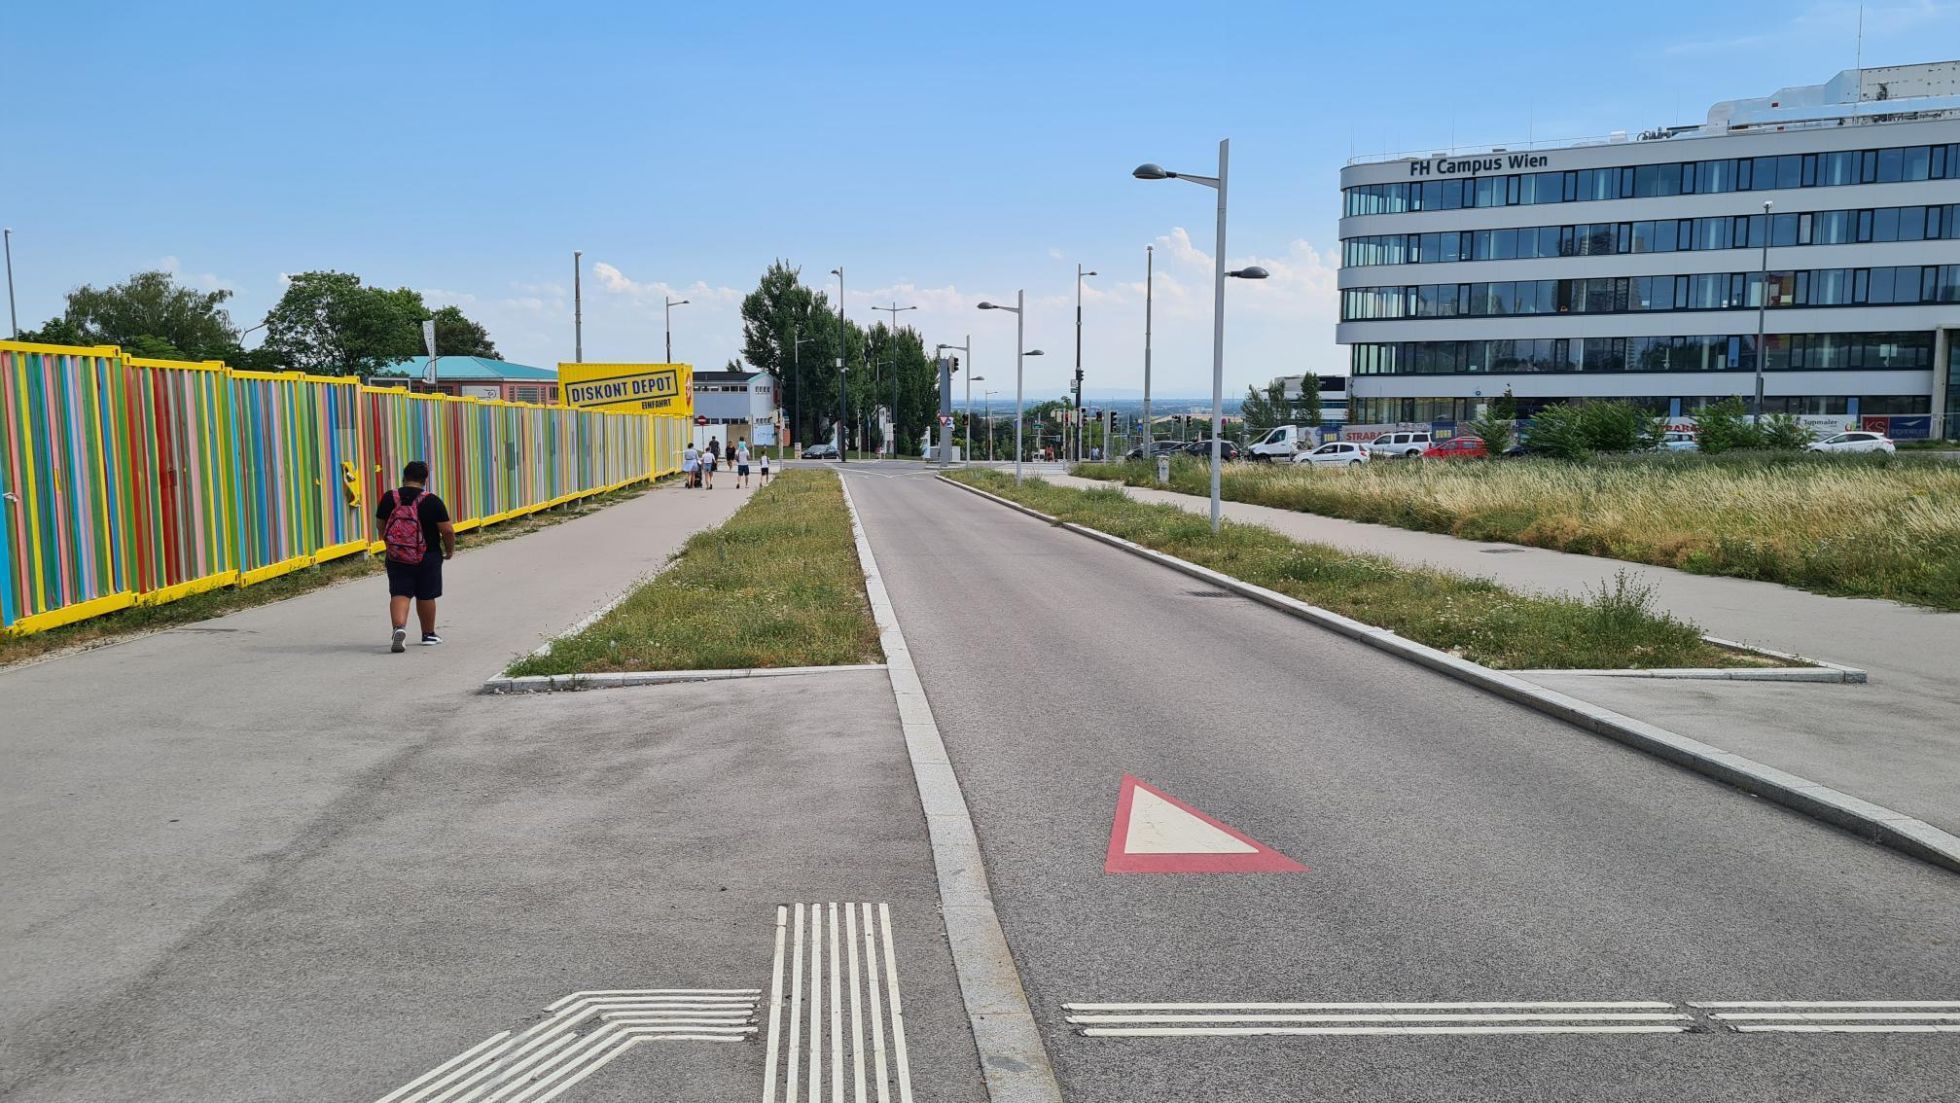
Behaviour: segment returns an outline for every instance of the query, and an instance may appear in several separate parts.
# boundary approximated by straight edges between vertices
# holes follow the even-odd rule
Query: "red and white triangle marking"
[[[1122,782],[1105,865],[1105,873],[1286,873],[1307,871],[1305,866],[1134,777],[1125,774]]]

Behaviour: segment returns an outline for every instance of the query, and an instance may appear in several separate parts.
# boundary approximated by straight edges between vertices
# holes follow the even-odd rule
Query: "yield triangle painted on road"
[[[1134,777],[1123,776],[1105,864],[1105,873],[1263,873],[1306,872],[1305,866]]]

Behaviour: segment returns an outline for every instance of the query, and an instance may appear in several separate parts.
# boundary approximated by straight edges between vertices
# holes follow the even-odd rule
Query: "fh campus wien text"
[[[1539,169],[1549,166],[1549,156],[1536,154],[1512,154],[1507,157],[1492,156],[1469,158],[1454,158],[1441,157],[1426,161],[1412,161],[1409,166],[1409,176],[1448,175],[1474,175],[1511,170]]]

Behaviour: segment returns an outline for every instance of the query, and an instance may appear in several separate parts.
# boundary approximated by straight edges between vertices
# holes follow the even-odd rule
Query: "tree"
[[[21,330],[16,338],[23,342],[58,345],[86,345],[91,343],[88,337],[65,317],[59,316],[51,319],[38,329]]]
[[[1760,434],[1757,427],[1746,420],[1744,404],[1740,397],[1732,396],[1703,406],[1695,415],[1697,443],[1700,451],[1713,454],[1731,450],[1759,447],[1761,443]]]
[[[1493,400],[1489,405],[1489,415],[1508,421],[1517,421],[1518,409],[1517,401],[1511,387],[1507,385],[1502,394]]]
[[[1292,401],[1293,409],[1293,420],[1300,424],[1317,427],[1322,424],[1320,395],[1317,375],[1310,372],[1302,375],[1299,393]]]
[[[1263,394],[1256,387],[1248,386],[1246,398],[1242,401],[1240,412],[1248,429],[1261,433],[1288,422],[1292,407],[1284,396],[1282,385],[1276,381],[1267,386]]]
[[[267,313],[265,350],[286,368],[322,375],[371,374],[390,364],[425,352],[421,329],[422,321],[435,320],[438,354],[496,356],[496,349],[484,328],[452,305],[431,312],[418,292],[405,288],[390,290],[366,286],[353,274],[318,270],[291,276],[283,298]]]
[[[437,350],[441,356],[474,356],[492,359],[501,359],[484,326],[466,317],[458,306],[450,305],[438,309],[433,312]]]
[[[175,359],[217,358],[225,349],[235,346],[238,334],[223,304],[232,296],[230,290],[201,291],[179,285],[170,274],[159,270],[136,273],[125,282],[100,288],[87,284],[68,293],[64,320],[68,330],[62,335],[78,338],[77,344],[117,344],[133,355]]]

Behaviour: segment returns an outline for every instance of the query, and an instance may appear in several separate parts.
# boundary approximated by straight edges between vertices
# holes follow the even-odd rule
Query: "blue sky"
[[[739,300],[773,258],[788,258],[819,286],[844,264],[849,314],[870,322],[873,302],[906,304],[929,342],[973,340],[977,371],[1011,395],[1012,316],[973,310],[979,299],[1029,294],[1030,393],[1057,394],[1072,365],[1074,264],[1091,267],[1083,353],[1091,393],[1140,387],[1144,245],[1157,243],[1156,363],[1159,394],[1209,392],[1212,192],[1185,184],[1130,179],[1141,160],[1208,174],[1219,137],[1232,138],[1231,264],[1263,263],[1276,278],[1229,288],[1227,382],[1233,389],[1286,372],[1346,370],[1333,340],[1339,169],[1350,155],[1585,135],[1701,119],[1710,103],[1824,80],[1855,63],[1856,3],[1557,5],[1180,3],[868,6],[845,4],[96,4],[39,0],[0,18],[15,59],[0,117],[9,167],[0,176],[0,222],[13,227],[21,324],[39,325],[71,287],[162,265],[198,285],[233,289],[234,320],[251,325],[280,294],[283,273],[330,267],[465,307],[513,360],[548,365],[571,357],[571,250],[583,248],[587,359],[660,360],[662,295],[693,299],[675,312],[675,357],[714,367],[740,352]],[[1960,3],[1903,2],[1865,8],[1865,64],[1942,60],[1960,53]]]

